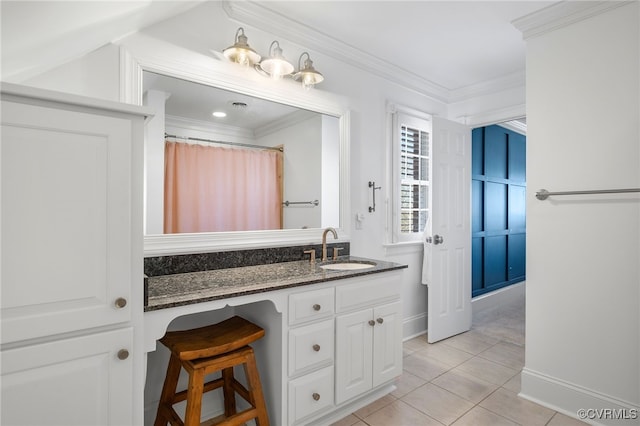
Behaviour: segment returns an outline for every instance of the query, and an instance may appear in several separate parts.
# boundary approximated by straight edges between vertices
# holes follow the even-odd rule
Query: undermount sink
[[[369,262],[339,262],[335,263],[331,263],[320,265],[320,268],[324,269],[341,271],[348,270],[355,270],[373,268],[375,265],[375,263]]]

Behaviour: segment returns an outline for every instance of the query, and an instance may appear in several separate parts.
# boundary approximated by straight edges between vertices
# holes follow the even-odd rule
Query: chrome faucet
[[[330,232],[333,234],[334,239],[338,239],[338,237],[337,233],[335,229],[331,227],[327,227],[324,231],[322,235],[322,262],[327,261],[327,247],[326,245],[327,233]]]

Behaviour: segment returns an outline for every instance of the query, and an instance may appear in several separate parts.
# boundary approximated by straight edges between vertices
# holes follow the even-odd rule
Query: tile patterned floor
[[[433,425],[472,426],[563,426],[586,425],[579,421],[516,396],[520,389],[520,372],[524,365],[524,299],[492,311],[475,316],[472,330],[434,344],[427,344],[425,336],[417,337],[404,343],[404,373],[397,382],[395,391],[337,422],[332,426],[429,426]]]

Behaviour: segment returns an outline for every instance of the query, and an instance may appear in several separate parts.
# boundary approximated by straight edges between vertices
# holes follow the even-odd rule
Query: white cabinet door
[[[132,259],[140,253],[132,253],[131,243],[132,225],[132,121],[128,119],[60,109],[55,105],[51,107],[25,104],[3,100],[0,153],[1,161],[1,217],[2,343],[12,342],[127,321],[131,318]],[[127,300],[126,306],[119,308],[115,305],[117,298]]]
[[[120,350],[131,351],[133,340],[133,328],[127,328],[113,331],[1,351],[2,384],[0,424],[9,425],[63,425],[67,426],[112,425],[133,424],[132,356],[120,360],[118,354]]]
[[[372,342],[374,326],[370,324],[373,315],[372,308],[336,317],[336,405],[371,389],[372,385]]]
[[[374,316],[376,323],[374,327],[373,340],[373,387],[389,381],[402,374],[402,327],[401,306],[400,302],[390,304],[381,306],[374,308]]]

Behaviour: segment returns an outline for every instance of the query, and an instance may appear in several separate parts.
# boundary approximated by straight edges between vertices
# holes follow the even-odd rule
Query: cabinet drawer
[[[348,310],[372,305],[376,303],[393,300],[399,298],[400,294],[400,278],[399,274],[393,273],[384,273],[386,274],[371,275],[361,278],[356,282],[337,286],[336,291],[336,312],[343,312]]]
[[[289,424],[298,422],[302,419],[320,411],[325,411],[334,405],[334,392],[333,367],[328,367],[296,379],[289,382]]]
[[[291,376],[312,368],[333,363],[334,345],[334,321],[332,319],[289,330],[289,364],[288,369],[290,377]]]
[[[311,320],[326,318],[334,313],[334,288],[327,288],[325,289],[314,290],[293,294],[289,296],[289,324],[296,324]]]

